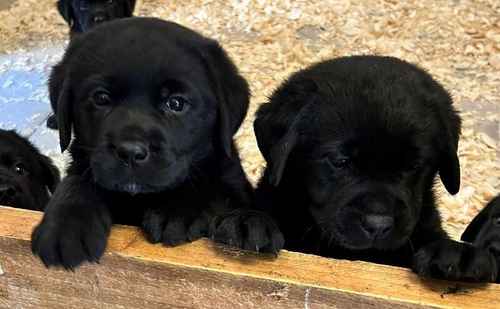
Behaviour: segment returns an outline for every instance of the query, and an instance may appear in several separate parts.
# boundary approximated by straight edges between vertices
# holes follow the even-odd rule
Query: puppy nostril
[[[371,214],[367,215],[363,218],[362,225],[363,229],[373,238],[384,238],[389,234],[392,229],[394,224],[394,220],[392,216],[382,215],[375,215]]]
[[[128,164],[132,163],[139,164],[144,163],[148,160],[149,154],[148,150],[142,143],[136,142],[124,142],[117,146],[115,152],[118,158],[122,161]]]

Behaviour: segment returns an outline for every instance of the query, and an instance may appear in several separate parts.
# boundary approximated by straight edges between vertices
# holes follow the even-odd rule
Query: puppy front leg
[[[211,221],[209,232],[210,236],[214,241],[246,250],[267,253],[277,254],[284,246],[284,237],[275,220],[268,214],[258,208],[254,201],[247,203],[235,198],[227,198],[225,199],[220,199],[212,205],[214,215]]]
[[[142,223],[142,227],[145,234],[149,241],[153,243],[162,243],[167,246],[176,246],[184,243],[191,242],[207,235],[209,215],[204,213],[201,209],[192,207],[196,205],[200,205],[198,201],[188,200],[172,200],[168,203],[178,207],[168,207],[161,206],[148,208],[145,212]]]
[[[274,220],[264,212],[244,207],[246,208],[238,208],[219,214],[211,221],[209,233],[211,238],[216,242],[239,248],[246,250],[267,253],[277,254],[284,246],[284,237]]]
[[[476,247],[470,244],[462,243],[449,239],[439,239],[421,248],[414,256],[413,269],[416,273],[422,276],[441,279],[462,281],[483,282],[495,282],[498,271],[498,266],[493,256],[485,249]]]
[[[412,240],[417,250],[413,258],[412,268],[414,272],[422,276],[450,280],[480,282],[494,282],[497,277],[498,269],[498,265],[494,258],[487,250],[465,243],[461,243],[454,240],[450,239],[442,229],[437,212],[434,208],[433,211],[436,213],[428,214],[427,219],[417,227],[417,231]]]
[[[100,200],[92,185],[79,176],[67,176],[57,188],[45,211],[42,221],[34,230],[32,234],[32,252],[39,257],[46,266],[62,266],[67,269],[73,269],[85,261],[97,262],[103,254],[105,249],[112,222],[108,207]]]

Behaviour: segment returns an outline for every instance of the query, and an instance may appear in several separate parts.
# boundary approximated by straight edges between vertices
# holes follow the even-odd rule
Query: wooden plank
[[[147,243],[138,229],[124,226],[114,226],[109,242],[107,252],[99,265],[85,265],[72,272],[45,268],[38,259],[31,255],[29,242],[32,229],[41,218],[41,213],[0,207],[0,308],[217,308],[454,308],[500,308],[500,284],[465,284],[434,280],[422,280],[406,269],[361,262],[353,262],[330,259],[284,251],[276,258],[228,249],[203,240],[174,248],[167,248]]]

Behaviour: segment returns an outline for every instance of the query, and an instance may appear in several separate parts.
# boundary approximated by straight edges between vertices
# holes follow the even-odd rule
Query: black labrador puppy
[[[72,36],[79,33],[85,32],[97,25],[108,21],[120,18],[131,17],[135,8],[136,0],[58,0],[57,7],[60,14],[64,19],[70,28],[70,35]]]
[[[103,253],[112,223],[140,225],[151,242],[173,246],[207,236],[213,218],[220,214],[239,212],[251,203],[252,189],[244,173],[232,139],[246,114],[249,101],[249,91],[247,83],[218,43],[180,25],[152,18],[127,18],[106,23],[72,40],[61,62],[54,67],[49,90],[51,97],[57,97],[57,113],[62,151],[69,147],[72,159],[66,178],[62,181],[48,205],[42,221],[32,234],[32,249],[47,266],[56,265],[72,268],[85,261],[97,261]],[[252,233],[269,236],[269,242],[280,235],[277,227],[255,215],[241,219],[241,224],[252,223]],[[249,239],[251,246],[260,245],[266,250],[267,242],[256,243]]]
[[[478,247],[487,249],[496,259],[498,268],[500,265],[500,195],[498,195],[486,205],[486,206],[472,221],[461,236],[461,240],[471,243]],[[500,275],[496,282],[500,282]]]
[[[135,8],[136,0],[59,0],[57,3],[57,7],[60,14],[70,27],[70,37],[80,34],[87,31],[95,26],[108,21],[121,18],[131,17]],[[47,127],[51,129],[56,129],[58,128],[56,115],[52,113],[47,120]],[[51,101],[51,105],[54,106],[57,102]],[[55,114],[56,109],[53,109]]]
[[[257,192],[257,203],[274,217],[285,237],[285,245],[287,249],[333,257],[364,260],[386,264],[409,266],[420,275],[449,279],[477,281],[489,281],[496,276],[495,264],[485,250],[451,240],[442,228],[433,189],[437,173],[451,195],[459,192],[460,170],[457,152],[461,121],[453,107],[450,95],[428,74],[415,66],[395,58],[374,56],[353,56],[323,62],[294,74],[273,93],[268,104],[263,104],[258,111],[254,125],[259,147],[268,163]]]
[[[22,137],[14,131],[0,130],[0,205],[33,210],[43,210],[45,207],[50,197],[50,193],[53,193],[60,180],[59,170],[54,166],[50,158],[40,153],[26,138]]]

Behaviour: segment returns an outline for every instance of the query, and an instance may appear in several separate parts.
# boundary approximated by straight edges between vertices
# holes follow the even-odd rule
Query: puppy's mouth
[[[139,194],[155,193],[172,189],[178,186],[184,178],[180,175],[171,175],[174,177],[161,177],[157,175],[151,175],[148,180],[143,177],[133,177],[129,175],[115,175],[115,177],[109,177],[109,175],[102,175],[94,175],[94,182],[99,186],[107,190],[112,191],[126,193],[130,194],[132,196]]]
[[[398,240],[390,239],[372,239],[366,238],[362,240],[354,241],[345,237],[339,237],[340,240],[338,242],[341,246],[347,249],[356,251],[359,250],[364,250],[373,249],[383,251],[392,251],[397,249],[401,247],[406,243],[405,239]]]
[[[165,188],[155,187],[157,186],[146,185],[140,184],[136,182],[132,182],[128,183],[120,184],[116,184],[111,188],[107,188],[113,191],[121,192],[130,194],[132,196],[139,194],[155,193],[161,191]]]
[[[125,193],[132,195],[154,193],[172,189],[182,184],[188,174],[188,168],[187,164],[183,164],[184,161],[173,164],[164,160],[155,160],[141,166],[127,165],[113,158],[106,152],[98,152],[91,159],[91,173],[94,183],[103,188],[110,191]]]
[[[354,224],[349,224],[349,228],[342,229],[337,226],[333,226],[328,232],[330,235],[329,239],[331,243],[334,243],[344,248],[355,251],[368,250],[373,249],[381,251],[392,251],[400,248],[407,244],[408,240],[408,235],[396,235],[392,233],[384,237],[375,237],[368,235],[365,231]]]

